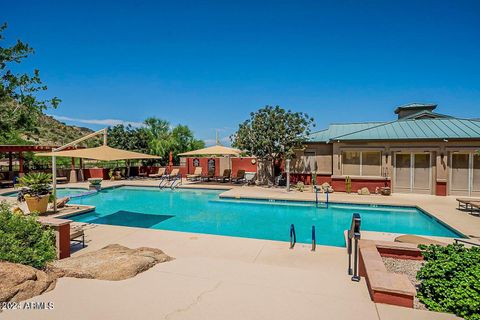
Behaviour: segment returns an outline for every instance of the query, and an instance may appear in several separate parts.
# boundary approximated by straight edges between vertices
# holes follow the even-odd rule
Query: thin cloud
[[[62,116],[50,115],[53,117],[58,120],[63,121],[70,121],[87,124],[103,125],[107,126],[124,125],[130,125],[133,127],[142,127],[145,125],[144,124],[140,122],[136,122],[126,121],[118,119],[86,119],[74,118]]]

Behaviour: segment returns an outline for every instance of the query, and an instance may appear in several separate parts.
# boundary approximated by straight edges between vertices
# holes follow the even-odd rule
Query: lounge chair
[[[64,197],[56,200],[57,202],[57,208],[61,208],[65,207],[65,206],[70,200],[70,198],[68,197]]]
[[[153,178],[160,178],[164,177],[166,172],[166,168],[162,167],[159,167],[157,170],[157,172],[152,174],[148,174],[148,177]]]
[[[168,181],[174,180],[175,179],[179,177],[181,178],[181,173],[180,175],[179,170],[178,168],[174,168],[169,174],[165,175]]]
[[[469,210],[472,214],[474,209],[480,209],[480,199],[472,198],[457,198],[458,205],[458,209],[461,210]]]
[[[215,171],[213,170],[209,170],[207,174],[208,175],[203,175],[201,176],[201,180],[205,182],[208,182],[214,179],[215,177]]]
[[[85,247],[85,239],[84,230],[80,228],[72,228],[70,232],[70,241],[72,242],[81,243],[83,248]]]
[[[58,172],[57,170],[56,179],[57,184],[67,183],[69,182],[67,176],[61,175],[59,170]]]
[[[232,183],[239,183],[244,182],[246,181],[245,174],[245,170],[238,170],[236,176],[230,179]]]
[[[0,173],[0,187],[13,187],[14,183],[13,182],[13,178],[12,180],[8,179],[7,175],[3,173]]]
[[[219,176],[215,176],[214,179],[215,181],[224,183],[230,180],[231,170],[232,169],[226,169],[223,171],[223,175]]]
[[[187,180],[190,181],[195,181],[200,180],[200,179],[202,175],[202,167],[196,167],[193,174],[188,174],[186,177]]]

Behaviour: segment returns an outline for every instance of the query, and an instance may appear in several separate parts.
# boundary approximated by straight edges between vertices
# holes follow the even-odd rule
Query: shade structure
[[[239,156],[241,152],[241,150],[233,148],[217,145],[205,148],[186,152],[178,154],[181,156],[188,156],[207,155],[222,155]]]
[[[78,149],[44,153],[36,153],[35,156],[45,156],[68,157],[90,159],[104,161],[126,160],[141,159],[158,159],[162,157],[135,152],[118,149],[103,145],[103,146],[92,148]]]

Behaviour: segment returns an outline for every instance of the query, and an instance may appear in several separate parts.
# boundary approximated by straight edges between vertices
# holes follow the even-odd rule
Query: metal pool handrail
[[[358,241],[361,236],[360,230],[361,218],[359,213],[353,213],[352,218],[351,226],[348,235],[348,241],[347,246],[349,263],[348,266],[348,274],[353,275],[351,279],[356,282],[360,281],[360,277],[358,274]],[[352,273],[352,269],[351,260],[352,250],[352,238],[354,241],[354,265],[353,267],[354,269]]]
[[[294,224],[291,224],[290,231],[290,249],[293,249],[296,243],[296,234]]]

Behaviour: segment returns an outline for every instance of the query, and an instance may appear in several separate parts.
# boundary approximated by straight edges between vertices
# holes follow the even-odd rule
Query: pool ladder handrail
[[[360,277],[358,274],[358,241],[361,237],[360,227],[361,223],[361,218],[359,213],[353,213],[352,217],[351,226],[348,232],[348,239],[347,243],[348,259],[349,259],[348,266],[348,274],[352,276],[351,280],[356,282],[360,281]],[[352,253],[354,254],[353,272],[352,269],[352,263],[351,259]],[[352,239],[354,243],[354,253],[352,247]]]
[[[291,224],[290,229],[290,249],[293,249],[296,243],[296,233],[294,224]],[[316,226],[312,225],[312,246],[311,251],[315,251],[316,249],[316,236],[315,227]]]
[[[315,204],[318,209],[318,202],[319,204],[318,195],[318,186],[315,185],[314,187],[315,193]],[[326,203],[326,208],[328,208],[329,204],[329,194],[328,190],[325,192],[326,196],[326,200],[325,205]]]
[[[177,175],[179,176],[175,176],[170,186],[171,190],[174,190],[175,189],[182,184],[182,179],[181,175]],[[175,186],[175,181],[176,183],[178,180],[178,182]]]
[[[160,180],[159,185],[159,189],[163,189],[167,186],[168,182],[168,178],[167,176],[163,176]],[[162,186],[162,184],[164,181],[165,183]]]

